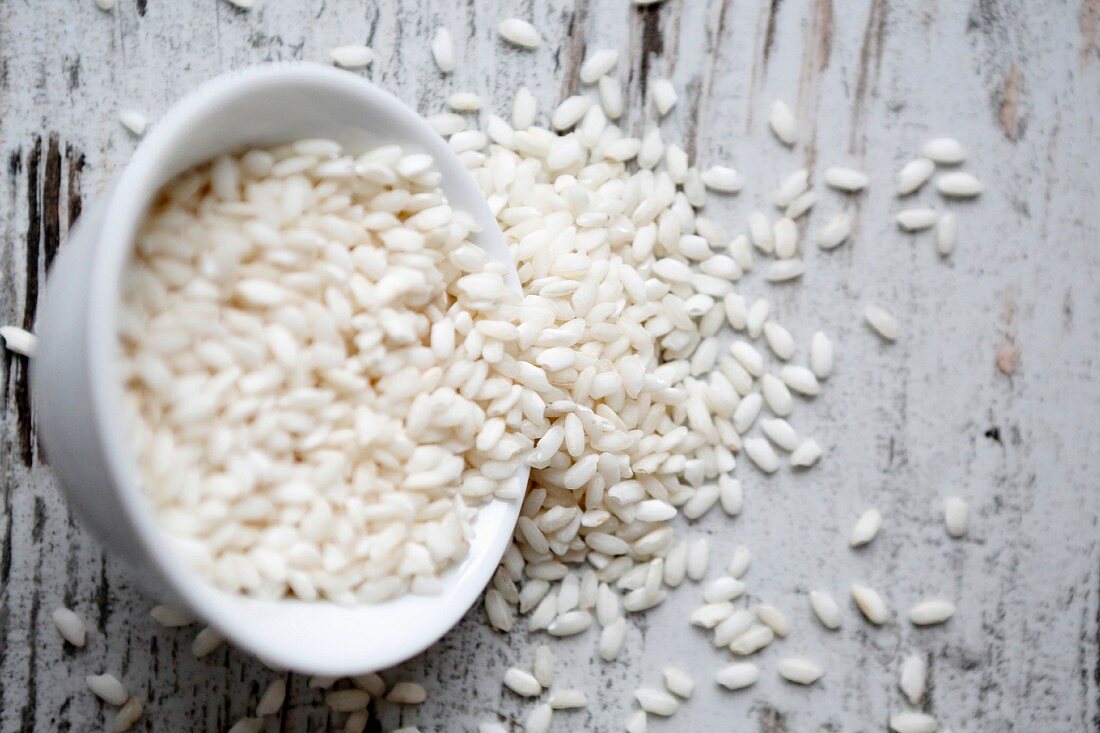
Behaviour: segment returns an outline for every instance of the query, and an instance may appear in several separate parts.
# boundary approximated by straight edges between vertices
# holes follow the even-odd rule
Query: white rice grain
[[[592,104],[591,98],[581,95],[574,95],[561,102],[552,112],[551,123],[555,130],[561,131],[569,129],[578,123]]]
[[[86,627],[82,618],[70,609],[66,607],[59,607],[52,612],[51,617],[61,636],[74,647],[83,648],[86,642]]]
[[[798,435],[792,426],[785,420],[781,418],[773,418],[761,420],[761,430],[768,439],[778,447],[789,452],[796,449],[800,441]]]
[[[905,231],[910,232],[922,231],[933,227],[936,223],[939,215],[935,210],[927,208],[919,208],[915,209],[907,209],[900,211],[897,215],[896,220],[899,227]]]
[[[737,609],[713,627],[713,643],[715,647],[727,647],[736,639],[746,632],[754,623],[756,618],[752,611],[745,609]]]
[[[744,397],[739,404],[733,414],[733,426],[738,433],[744,435],[751,427],[761,412],[764,403],[764,399],[760,393],[754,392]]]
[[[626,632],[626,620],[620,617],[604,627],[601,632],[598,643],[598,652],[602,660],[609,661],[616,660],[624,645]]]
[[[655,107],[660,116],[666,115],[676,103],[678,98],[676,93],[675,88],[670,80],[666,78],[658,78],[651,81],[649,87],[649,95],[652,99]]]
[[[386,690],[386,684],[382,677],[376,673],[366,673],[368,674],[359,675],[351,678],[353,683],[358,687],[366,691],[376,698],[382,698]]]
[[[729,516],[736,516],[741,512],[743,504],[743,489],[740,481],[725,474],[718,476],[719,501],[723,511]]]
[[[810,591],[809,597],[812,610],[822,625],[829,630],[835,630],[841,627],[842,617],[840,607],[830,594],[824,591]]]
[[[788,364],[780,368],[780,377],[789,389],[804,396],[817,396],[820,392],[820,386],[815,375],[811,370],[801,366]]]
[[[757,298],[749,308],[746,317],[746,329],[750,338],[755,339],[762,333],[764,325],[767,321],[771,308],[770,301],[765,298]],[[748,356],[748,360],[741,363],[754,376],[759,376],[762,369],[762,361],[755,349],[751,351],[742,347],[738,347],[738,351]],[[742,360],[731,345],[731,352],[737,359]]]
[[[953,213],[949,212],[940,216],[937,222],[935,231],[937,248],[940,255],[945,257],[951,254],[954,250],[957,242],[958,230],[957,216]]]
[[[749,214],[748,221],[751,239],[754,246],[762,252],[768,254],[774,252],[774,237],[773,226],[765,213],[758,211],[754,211]]]
[[[945,524],[948,534],[954,538],[960,538],[966,535],[968,527],[969,508],[967,502],[959,497],[953,496],[947,498],[944,503],[944,514]]]
[[[86,677],[87,686],[97,697],[111,705],[122,706],[127,702],[129,695],[123,683],[109,673],[104,673],[97,675],[90,675]]]
[[[372,697],[367,692],[357,689],[329,690],[325,695],[325,703],[332,711],[348,713],[366,709]]]
[[[727,689],[736,691],[752,686],[759,680],[759,668],[752,662],[741,662],[729,665],[720,669],[715,676],[716,682]]]
[[[686,570],[688,578],[694,581],[699,581],[705,576],[709,560],[709,541],[706,537],[693,541],[688,548]]]
[[[885,340],[892,342],[896,340],[898,333],[898,323],[894,316],[882,308],[876,305],[868,304],[864,309],[864,317],[866,321],[877,334]]]
[[[791,281],[802,276],[806,269],[806,264],[801,260],[793,259],[791,260],[779,260],[768,265],[768,269],[764,274],[764,279],[771,283],[783,283]]]
[[[908,616],[912,624],[920,626],[935,625],[944,623],[954,615],[956,608],[953,602],[942,600],[929,600],[917,604],[910,609]]]
[[[569,636],[581,633],[591,626],[593,618],[589,612],[585,611],[572,611],[561,615],[554,619],[547,628],[548,633],[554,636],[560,637]]]
[[[449,95],[446,100],[447,106],[453,110],[460,112],[470,112],[480,110],[484,105],[483,99],[475,93],[471,92],[456,92]],[[522,129],[520,126],[516,125],[516,129]]]
[[[286,684],[284,679],[280,678],[272,681],[265,690],[256,706],[255,713],[257,717],[262,717],[275,714],[281,709],[284,703],[286,694]]]
[[[542,686],[531,673],[512,667],[505,672],[502,684],[517,694],[524,697],[534,697],[540,695],[542,691]]]
[[[735,169],[715,164],[701,173],[699,177],[708,189],[721,193],[739,193],[744,186],[744,179]]]
[[[490,624],[494,629],[507,633],[514,627],[514,617],[510,606],[496,588],[491,588],[486,592],[484,603],[486,614]]]
[[[709,582],[704,586],[703,599],[709,604],[719,603],[725,601],[730,601],[743,595],[746,589],[745,584],[739,580],[730,576],[723,576]]]
[[[734,611],[733,605],[728,602],[717,602],[703,605],[694,610],[690,616],[689,620],[692,625],[699,626],[703,628],[713,628],[730,616]]]
[[[617,120],[622,116],[624,109],[624,102],[622,88],[618,80],[610,76],[603,76],[598,80],[597,89],[601,106],[608,119]]]
[[[896,733],[935,733],[938,729],[938,724],[934,717],[927,714],[913,711],[905,711],[892,715],[889,720],[889,728]]]
[[[547,701],[551,708],[556,710],[579,709],[587,707],[587,696],[583,691],[572,689],[556,689],[551,691]]]
[[[444,74],[448,74],[454,71],[457,65],[454,44],[452,35],[446,27],[438,27],[434,35],[431,46],[432,55],[438,69]]]
[[[789,461],[792,467],[803,468],[808,468],[816,464],[823,454],[823,450],[819,443],[813,438],[809,438],[800,442],[799,444],[790,454]]]
[[[889,611],[881,596],[874,590],[868,587],[853,583],[851,587],[851,594],[857,606],[868,621],[876,625],[883,625],[889,619]]]
[[[858,192],[865,188],[869,183],[867,175],[855,169],[842,167],[831,167],[826,170],[824,176],[825,183],[829,186],[845,192]]]
[[[769,119],[770,127],[777,138],[784,144],[788,146],[793,146],[797,139],[798,122],[791,108],[784,101],[777,100],[773,103]]]
[[[757,624],[752,626],[730,644],[729,648],[732,653],[741,656],[748,656],[761,650],[774,640],[775,634],[768,626]]]
[[[535,648],[532,669],[533,676],[542,687],[549,688],[554,680],[555,657],[553,652],[548,645],[540,645]]]
[[[687,673],[680,669],[672,666],[668,666],[662,669],[662,678],[667,690],[678,697],[685,699],[690,698],[694,690],[694,683],[691,677]]]
[[[525,721],[524,728],[524,733],[546,733],[550,730],[553,716],[553,709],[548,703],[541,703],[532,708]]]
[[[634,691],[634,696],[642,710],[651,714],[667,717],[675,713],[679,707],[678,701],[668,692],[653,688],[639,688]]]
[[[850,215],[846,212],[840,212],[827,222],[818,235],[818,245],[820,249],[828,251],[837,248],[847,240],[851,234],[852,228]]]
[[[809,212],[815,206],[819,199],[817,193],[810,191],[805,191],[792,200],[787,206],[784,212],[784,217],[791,220],[797,220]]]
[[[225,639],[219,632],[210,627],[204,627],[195,637],[191,645],[191,652],[197,658],[201,658],[213,652],[223,644]]]
[[[922,150],[924,157],[938,164],[947,165],[954,165],[963,162],[966,158],[966,151],[959,141],[953,138],[943,137],[930,140],[924,146]]]
[[[899,196],[905,196],[919,190],[931,177],[935,170],[935,164],[929,158],[919,157],[905,164],[899,172],[897,178],[897,191]]]
[[[752,557],[751,550],[745,545],[738,545],[735,549],[727,566],[727,572],[733,577],[739,579],[745,575],[751,563]]]
[[[530,90],[525,86],[520,86],[515,95],[512,110],[512,127],[516,130],[525,130],[533,125],[537,114],[537,102]]]
[[[703,484],[697,488],[688,501],[683,504],[680,510],[684,517],[690,520],[695,520],[705,515],[719,500],[720,491],[718,484]]]
[[[877,535],[882,525],[883,519],[880,512],[873,508],[864,511],[857,520],[852,529],[849,540],[850,546],[854,548],[866,545],[873,541]]]
[[[512,44],[527,49],[535,49],[541,44],[542,39],[536,28],[528,22],[518,18],[509,18],[500,22],[498,26],[498,32],[503,39]]]
[[[978,196],[983,191],[983,186],[979,180],[971,174],[960,171],[956,171],[940,175],[935,182],[937,190],[942,196],[953,198],[970,198]]]
[[[834,364],[834,347],[832,342],[822,331],[816,331],[811,339],[810,358],[811,369],[816,377],[820,380],[826,379],[831,375]]]
[[[808,659],[796,657],[789,657],[780,660],[777,666],[778,673],[785,679],[796,684],[809,685],[814,683],[823,676],[824,670],[821,666]]]
[[[769,604],[758,604],[754,609],[757,617],[760,621],[774,632],[777,637],[784,638],[791,633],[792,627],[790,620],[780,609],[773,605]]]
[[[793,409],[793,401],[789,387],[784,381],[772,374],[763,374],[760,384],[762,396],[769,409],[777,416],[786,417],[790,415]]]
[[[144,714],[144,707],[142,701],[137,697],[130,697],[120,709],[116,715],[114,723],[114,731],[117,733],[122,733],[131,729]]]
[[[780,208],[784,208],[791,204],[795,199],[807,191],[809,186],[809,174],[807,169],[803,168],[790,173],[782,180],[773,197],[773,203]]]
[[[150,612],[150,616],[162,626],[166,628],[173,628],[185,626],[192,624],[195,620],[192,615],[179,609],[164,605],[157,605]]]
[[[417,683],[405,681],[399,681],[393,685],[390,691],[386,696],[386,700],[399,704],[417,705],[423,703],[427,696],[425,688]]]
[[[336,47],[331,50],[330,55],[333,62],[340,67],[347,69],[359,69],[368,66],[372,61],[374,55],[372,49],[364,45],[353,44]]]
[[[776,472],[779,467],[779,459],[775,451],[767,441],[761,438],[746,438],[743,442],[743,449],[754,465],[763,472],[768,474]]]
[[[134,135],[140,137],[146,132],[150,124],[149,119],[144,113],[132,108],[121,108],[118,113],[118,119],[123,126]]]
[[[593,84],[612,70],[618,61],[619,51],[612,49],[598,49],[590,53],[582,64],[579,74],[580,80],[585,84]]]
[[[899,681],[899,687],[911,705],[919,706],[924,698],[927,673],[927,664],[923,655],[914,654],[908,656],[904,659],[900,668]]]

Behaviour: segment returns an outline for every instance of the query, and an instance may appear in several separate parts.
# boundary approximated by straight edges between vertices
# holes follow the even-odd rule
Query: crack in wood
[[[43,137],[36,137],[26,158],[26,204],[27,226],[25,240],[25,282],[22,327],[34,331],[42,276],[51,266],[61,246],[63,235],[62,208],[62,193],[64,184],[68,215],[64,229],[68,229],[80,215],[82,208],[81,179],[86,157],[71,145],[67,145],[63,157],[59,134],[49,133],[43,150]],[[14,378],[13,399],[16,410],[16,428],[21,462],[29,468],[42,459],[37,443],[29,381],[29,366],[25,359],[14,359],[5,353],[5,361],[11,369]],[[14,183],[23,170],[22,151],[14,151],[8,158],[9,179]],[[68,167],[67,182],[63,171]]]
[[[853,120],[850,147],[856,153],[857,140],[862,140],[863,120],[866,99],[873,86],[873,78],[876,82],[881,68],[885,37],[887,18],[887,8],[885,0],[873,0],[868,17],[861,47],[852,115]]]
[[[42,151],[42,137],[35,138],[27,163],[26,181],[27,185],[27,222],[25,272],[26,281],[24,299],[23,328],[29,331],[33,330],[39,291],[39,266],[42,229],[42,222],[38,182]],[[35,444],[29,382],[29,371],[25,360],[17,360],[14,396],[16,411],[16,427],[19,437],[20,458],[26,467],[33,466]]]
[[[766,71],[774,45],[778,15],[782,0],[770,0],[765,28],[762,56],[764,71]]]
[[[579,0],[573,11],[569,16],[563,76],[564,81],[561,92],[561,98],[565,99],[573,95],[577,94],[579,86],[579,71],[583,63],[586,52],[585,27],[588,11],[588,0]]]
[[[65,157],[67,164],[67,230],[71,230],[74,225],[81,215],[83,206],[82,185],[82,178],[86,162],[85,154],[78,150],[71,144],[66,144]]]
[[[53,132],[49,137],[47,152],[42,196],[43,202],[42,214],[44,269],[48,271],[59,249],[61,236],[60,204],[61,198],[62,160],[58,135]]]
[[[833,22],[833,11],[832,0],[814,0],[809,23],[804,40],[798,88],[798,113],[800,118],[816,120],[822,78],[828,66],[831,54]],[[817,150],[816,144],[818,128],[817,124],[811,124],[809,136],[805,143],[805,169],[813,171]]]
[[[687,151],[693,158],[701,147],[701,120],[708,110],[707,106],[713,95],[714,80],[719,75],[714,72],[719,61],[722,42],[726,32],[729,12],[733,0],[719,0],[719,8],[713,34],[708,34],[707,58],[702,81],[695,84],[696,94],[692,100],[691,111],[687,118],[690,127],[687,139],[689,147]]]
[[[646,99],[651,56],[660,56],[664,50],[664,43],[660,28],[659,4],[640,7],[638,11],[642,18],[642,38],[639,77],[639,89],[643,104]]]

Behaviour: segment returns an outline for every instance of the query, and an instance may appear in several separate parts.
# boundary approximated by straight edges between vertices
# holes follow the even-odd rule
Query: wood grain
[[[674,0],[639,10],[624,1],[507,0],[501,3],[384,0],[368,3],[263,1],[249,13],[221,1],[122,0],[114,13],[98,12],[92,1],[0,3],[0,202],[0,321],[32,325],[44,276],[74,219],[126,160],[136,143],[116,121],[118,106],[133,105],[156,117],[190,87],[223,71],[270,60],[323,59],[335,44],[369,42],[378,60],[365,74],[427,114],[451,91],[471,88],[505,111],[518,84],[528,84],[545,110],[577,87],[573,75],[589,48],[620,47],[627,130],[638,134],[654,121],[646,84],[657,75],[672,78],[682,98],[662,126],[666,140],[679,140],[701,163],[732,163],[750,179],[749,192],[708,202],[707,214],[734,227],[792,169],[807,164],[816,180],[830,164],[852,164],[871,173],[871,191],[852,200],[827,191],[809,219],[812,232],[843,206],[854,215],[854,241],[829,255],[810,248],[802,284],[775,288],[748,277],[742,291],[766,296],[803,347],[820,326],[838,343],[838,368],[821,397],[796,410],[796,428],[821,440],[827,458],[811,472],[764,479],[744,465],[747,511],[735,521],[708,515],[691,529],[711,536],[717,567],[740,541],[755,549],[750,592],[789,611],[796,632],[762,656],[763,679],[750,691],[732,695],[710,684],[714,669],[728,660],[684,621],[701,594],[691,586],[633,624],[622,661],[610,666],[598,660],[591,635],[558,643],[559,681],[588,691],[589,710],[556,715],[555,730],[620,730],[636,684],[658,684],[660,666],[671,662],[691,671],[700,689],[680,713],[652,730],[884,731],[889,714],[902,708],[895,673],[908,652],[925,653],[932,671],[927,709],[955,732],[1100,730],[1100,460],[1100,266],[1096,112],[1100,109],[1100,10],[1097,2],[898,0]],[[220,731],[248,712],[274,673],[231,649],[195,661],[187,649],[195,629],[164,631],[147,618],[151,604],[70,517],[37,447],[24,359],[6,354],[0,360],[0,731],[104,731],[113,716],[84,689],[84,675],[110,669],[148,702],[139,730]],[[378,708],[372,732],[416,723],[425,731],[466,731],[497,715],[518,731],[529,705],[499,690],[505,667],[529,662],[536,638],[492,634],[476,609],[435,648],[385,675],[422,681],[432,693],[419,709]],[[988,191],[978,201],[957,204],[961,243],[951,259],[941,261],[928,237],[901,234],[894,225],[893,173],[932,135],[959,136]],[[897,615],[922,597],[950,596],[960,613],[943,628],[918,630],[899,620],[871,630],[850,611],[840,632],[826,633],[810,617],[804,593],[818,587],[842,597],[853,580],[879,587]],[[341,722],[299,676],[291,675],[287,707],[269,731],[339,731]],[[774,661],[787,653],[813,656],[829,670],[819,686],[797,690],[776,678]],[[89,646],[80,652],[62,644],[48,617],[58,603],[70,604],[90,622]],[[547,39],[535,53],[513,49],[496,39],[495,23],[511,14],[531,19]],[[797,108],[803,142],[791,152],[775,143],[765,123],[777,97]],[[903,333],[896,346],[881,345],[859,320],[864,302],[878,302],[898,315]],[[972,532],[962,541],[947,540],[940,515],[942,497],[958,493],[972,502]],[[860,511],[874,504],[887,518],[879,540],[857,553],[843,539]],[[431,63],[427,39],[440,23],[455,33],[460,68],[443,78]],[[942,204],[928,191],[912,199]]]

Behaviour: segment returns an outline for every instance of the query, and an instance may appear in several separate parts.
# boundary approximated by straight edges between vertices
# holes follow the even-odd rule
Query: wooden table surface
[[[810,247],[801,285],[773,288],[750,276],[740,289],[753,297],[765,294],[803,347],[814,330],[824,328],[838,344],[838,366],[821,397],[795,412],[799,431],[816,435],[828,454],[814,471],[766,478],[742,464],[747,510],[733,522],[713,511],[689,531],[711,535],[717,566],[740,541],[754,548],[750,593],[789,611],[796,631],[761,656],[762,681],[748,692],[728,693],[712,684],[713,671],[729,660],[685,620],[701,593],[690,585],[632,624],[624,657],[612,665],[598,660],[593,633],[556,644],[559,683],[588,691],[588,710],[556,715],[554,730],[620,731],[638,684],[658,684],[660,666],[670,662],[692,671],[696,696],[668,721],[651,721],[651,731],[885,731],[888,715],[903,708],[896,667],[911,651],[927,655],[932,673],[926,708],[955,733],[1100,730],[1100,528],[1100,243],[1100,164],[1100,2],[1013,0],[674,0],[643,10],[619,0],[436,3],[429,0],[262,0],[248,13],[219,0],[121,0],[115,12],[101,13],[90,0],[8,0],[0,5],[0,270],[0,322],[33,325],[41,284],[69,226],[130,156],[136,141],[116,120],[120,106],[136,106],[155,118],[191,87],[224,71],[267,60],[324,59],[335,44],[368,43],[377,55],[367,74],[425,114],[439,111],[448,92],[471,88],[505,111],[519,83],[532,87],[544,110],[575,89],[578,66],[590,46],[622,49],[618,73],[627,91],[626,129],[638,134],[653,117],[644,100],[645,79],[669,74],[681,99],[661,127],[702,163],[731,162],[750,179],[746,193],[707,203],[712,216],[736,227],[788,171],[806,164],[818,180],[826,166],[849,163],[870,172],[871,190],[853,200],[854,240],[831,254]],[[36,444],[25,360],[5,354],[0,365],[0,731],[95,731],[107,729],[114,716],[85,689],[84,675],[110,669],[147,701],[141,731],[220,731],[251,709],[272,673],[246,655],[225,649],[198,661],[187,651],[194,629],[164,631],[147,617],[151,604],[71,517]],[[417,723],[423,731],[468,731],[499,714],[517,730],[530,704],[500,690],[501,674],[512,663],[528,664],[536,638],[492,633],[477,608],[435,648],[386,675],[422,681],[431,695],[419,709],[380,708],[373,731]],[[930,236],[901,234],[895,226],[894,174],[938,133],[962,139],[987,190],[977,201],[957,204],[961,242],[949,260],[938,256]],[[291,675],[288,704],[274,731],[339,730],[341,716],[330,714],[301,677]],[[879,630],[864,624],[849,606],[845,588],[857,579],[882,590],[896,619]],[[954,599],[960,610],[945,627],[918,630],[896,615],[930,595]],[[779,681],[774,662],[788,654],[810,655],[828,668],[821,683],[805,690]],[[801,119],[801,143],[792,151],[778,145],[766,129],[767,112],[776,98],[789,100]],[[535,53],[506,47],[495,34],[497,21],[513,15],[531,19],[547,40]],[[845,625],[828,634],[810,617],[804,593],[822,587],[845,599]],[[63,645],[48,615],[65,602],[89,621],[89,646],[79,652]],[[885,514],[884,531],[872,546],[854,553],[845,542],[854,517],[871,505]],[[445,79],[430,62],[429,35],[442,23],[456,38],[460,67]],[[971,534],[949,541],[942,526],[941,499],[956,493],[972,503]],[[879,302],[899,316],[898,343],[884,346],[860,320],[865,302]],[[809,223],[814,230],[845,202],[825,191]],[[942,205],[928,189],[915,199]]]

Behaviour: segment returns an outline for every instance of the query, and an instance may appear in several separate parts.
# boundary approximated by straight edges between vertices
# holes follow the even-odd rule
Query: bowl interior
[[[148,134],[114,188],[101,238],[103,252],[96,265],[92,309],[111,316],[99,319],[90,336],[92,386],[96,412],[113,476],[130,519],[155,569],[188,607],[234,642],[270,663],[310,674],[345,675],[383,668],[417,654],[444,634],[471,606],[491,576],[511,536],[521,501],[493,501],[480,509],[473,522],[475,533],[466,560],[443,575],[444,591],[438,596],[405,596],[385,603],[344,607],[329,602],[265,601],[229,595],[213,587],[172,554],[138,486],[138,477],[116,414],[122,391],[114,364],[115,312],[120,275],[141,220],[159,188],[181,172],[224,151],[315,137],[334,139],[355,153],[389,141],[432,154],[444,180],[441,185],[451,204],[477,217],[484,229],[473,241],[509,268],[512,287],[519,288],[514,268],[501,232],[471,176],[435,130],[399,100],[353,74],[314,64],[277,64],[237,72],[208,82],[180,101]],[[528,471],[524,467],[510,481],[526,485]]]

